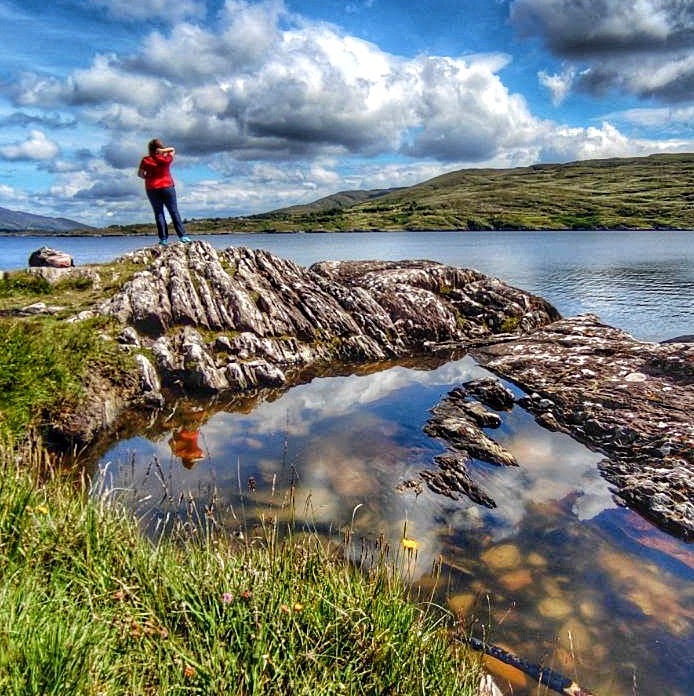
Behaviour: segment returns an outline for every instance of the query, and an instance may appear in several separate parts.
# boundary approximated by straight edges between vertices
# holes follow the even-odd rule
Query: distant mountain
[[[250,233],[427,230],[694,230],[694,153],[652,155],[647,157],[602,159],[504,169],[473,168],[450,172],[413,186],[388,189],[344,191],[304,204],[243,217],[200,218],[187,221],[187,229],[194,234],[242,232]],[[152,234],[152,223],[105,228],[104,234]]]
[[[95,228],[66,218],[55,218],[7,209],[0,207],[0,232],[7,233],[41,233],[45,234],[75,232],[86,232]]]
[[[313,202],[306,204],[300,204],[288,207],[262,214],[263,215],[273,215],[274,213],[295,215],[300,214],[346,208],[404,189],[396,188],[389,189],[357,190],[342,191],[319,199]]]

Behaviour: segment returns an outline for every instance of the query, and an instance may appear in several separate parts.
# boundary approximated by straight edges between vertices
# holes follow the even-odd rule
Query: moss
[[[505,333],[511,333],[517,330],[520,324],[520,317],[508,316],[503,321],[501,325],[501,330]]]

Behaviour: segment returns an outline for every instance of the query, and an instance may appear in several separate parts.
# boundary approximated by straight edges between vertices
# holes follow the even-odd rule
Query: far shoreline
[[[483,230],[462,228],[448,228],[414,229],[407,228],[389,229],[360,229],[338,230],[315,229],[299,230],[267,230],[243,231],[239,230],[215,231],[190,231],[191,236],[254,235],[348,234],[395,234],[408,232],[421,234],[432,233],[475,233],[484,232],[492,234],[497,232],[510,233],[517,232],[521,233],[536,232],[559,233],[606,232],[639,233],[668,232],[694,232],[694,228],[675,228],[661,227],[641,228],[607,227],[589,228],[504,228]],[[120,231],[76,232],[63,232],[31,230],[18,232],[12,231],[0,231],[1,238],[96,238],[111,237],[134,238],[141,237],[146,238],[157,234],[153,227],[151,232],[135,232],[129,233]]]

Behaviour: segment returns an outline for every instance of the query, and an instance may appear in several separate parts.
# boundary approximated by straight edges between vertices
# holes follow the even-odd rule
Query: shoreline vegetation
[[[465,645],[464,621],[407,585],[404,571],[417,561],[412,542],[391,551],[376,547],[366,563],[347,536],[335,540],[280,520],[276,508],[259,520],[241,520],[242,533],[233,533],[214,503],[181,498],[181,515],[167,524],[167,535],[153,540],[142,533],[140,524],[111,493],[90,491],[90,483],[73,467],[62,465],[42,446],[41,431],[80,400],[84,382],[128,359],[100,337],[116,329],[102,318],[74,324],[63,321],[127,279],[135,269],[113,263],[98,266],[99,283],[70,280],[51,286],[40,276],[21,271],[4,275],[0,282],[0,539],[0,692],[11,694],[283,694],[430,693],[472,696],[478,692],[483,657]],[[37,300],[63,306],[54,316],[17,317],[12,310]]]
[[[393,561],[384,549],[375,549],[370,563],[348,562],[348,549],[330,543],[311,530],[291,530],[280,538],[277,516],[232,537],[220,526],[214,505],[199,510],[191,499],[182,505],[188,511],[168,525],[167,535],[153,541],[143,535],[137,521],[104,492],[90,492],[87,481],[53,468],[44,450],[31,444],[23,446],[21,458],[8,444],[0,448],[0,692],[10,694],[118,695],[123,694],[288,694],[427,693],[473,696],[480,679],[480,658],[465,647],[459,621],[425,597],[410,596],[399,573],[414,557],[406,548]]]
[[[234,233],[289,233],[423,231],[566,230],[694,230],[694,194],[690,183],[694,180],[694,153],[652,155],[647,157],[589,160],[560,164],[545,164],[509,169],[466,169],[448,173],[410,187],[373,190],[343,191],[307,204],[296,205],[260,214],[241,217],[192,218],[184,220],[188,232],[196,235]],[[139,223],[77,230],[72,233],[31,230],[17,232],[0,229],[0,234],[38,234],[48,236],[115,236],[152,234],[153,224]]]

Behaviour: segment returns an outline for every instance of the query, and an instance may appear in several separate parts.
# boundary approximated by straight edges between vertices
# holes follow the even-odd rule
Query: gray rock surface
[[[377,362],[427,353],[432,345],[449,341],[461,346],[472,339],[486,338],[512,325],[519,331],[532,329],[559,317],[546,301],[476,272],[427,261],[381,262],[325,262],[306,268],[261,250],[234,248],[218,251],[203,241],[137,252],[137,261],[147,265],[98,309],[129,327],[127,343],[151,349],[163,387],[191,394],[210,394],[289,384],[302,372],[319,365]]]
[[[473,354],[488,369],[522,387],[530,395],[518,401],[544,426],[564,431],[608,457],[598,464],[603,476],[613,484],[617,500],[637,510],[663,528],[687,540],[694,539],[694,354],[694,343],[655,344],[638,341],[623,331],[604,325],[592,314],[558,321],[512,341],[475,347]]]

